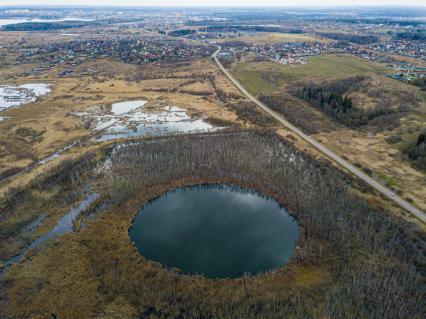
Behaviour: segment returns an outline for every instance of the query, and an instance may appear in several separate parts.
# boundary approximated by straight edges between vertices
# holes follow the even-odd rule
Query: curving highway
[[[220,62],[217,56],[221,49],[219,46],[212,56],[218,66],[225,75],[246,97],[279,122],[292,131],[312,146],[345,169],[364,181],[365,182],[388,198],[415,216],[424,223],[426,223],[426,214],[412,205],[372,178],[327,148],[286,120],[279,114],[271,109],[248,92],[230,73]]]

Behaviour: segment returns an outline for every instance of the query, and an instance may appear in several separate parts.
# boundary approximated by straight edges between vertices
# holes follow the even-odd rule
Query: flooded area
[[[16,107],[24,104],[36,101],[40,97],[45,95],[51,92],[51,84],[41,83],[32,83],[30,84],[26,84],[14,86],[15,85],[0,85],[0,112],[10,108]]]
[[[72,37],[78,37],[82,34],[74,33],[60,33],[59,35],[63,36]]]
[[[105,141],[122,138],[131,138],[152,135],[159,135],[173,133],[183,133],[203,131],[210,131],[218,129],[206,122],[201,118],[192,119],[186,110],[175,106],[168,106],[158,110],[147,110],[144,108],[147,101],[143,100],[137,100],[133,101],[126,101],[112,104],[110,113],[100,111],[100,108],[95,108],[88,112],[76,114],[86,121],[91,121],[91,127],[94,131],[103,132],[95,141]]]
[[[295,252],[296,242],[299,236],[298,223],[287,210],[272,199],[252,190],[226,185],[201,185],[193,187],[184,187],[165,194],[141,208],[130,229],[129,235],[141,254],[147,258],[161,263],[167,267],[174,267],[186,274],[202,274],[210,278],[234,278],[242,276],[247,273],[254,274],[282,267]]]
[[[56,226],[49,232],[45,235],[38,238],[32,242],[29,246],[24,249],[18,254],[5,262],[4,267],[0,272],[1,275],[6,272],[11,264],[15,264],[20,262],[23,257],[31,250],[39,246],[48,240],[55,237],[60,236],[73,230],[74,222],[80,213],[87,209],[95,200],[99,198],[99,194],[95,193],[92,193],[85,198],[80,204],[70,209],[68,213],[63,216],[58,222]],[[26,226],[34,230],[37,227],[44,221],[45,217],[44,215],[39,215],[41,216],[28,226]]]
[[[122,115],[127,114],[137,109],[138,108],[142,107],[148,102],[144,100],[136,100],[134,101],[130,101],[120,102],[112,104],[111,108],[111,112],[115,115]]]
[[[13,24],[27,23],[31,22],[35,22],[39,23],[44,22],[55,22],[74,21],[94,21],[91,19],[86,19],[78,18],[66,17],[68,18],[56,19],[0,19],[0,27]]]

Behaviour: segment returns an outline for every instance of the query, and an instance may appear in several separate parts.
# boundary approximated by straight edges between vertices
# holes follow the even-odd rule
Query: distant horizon
[[[352,5],[348,4],[338,5],[291,5],[283,6],[265,5],[261,6],[253,5],[237,5],[229,6],[225,5],[217,6],[195,5],[188,6],[182,5],[120,5],[116,4],[102,5],[68,4],[63,5],[61,4],[37,4],[31,5],[0,5],[0,8],[20,8],[43,7],[51,8],[64,7],[70,7],[77,8],[81,7],[96,8],[119,7],[142,8],[156,8],[160,7],[165,8],[259,8],[257,9],[268,8],[285,9],[294,8],[304,8],[308,7],[315,8],[380,8],[411,8],[426,7],[426,5],[420,5],[415,4],[411,5]]]
[[[6,8],[11,7],[15,8],[30,7],[91,7],[96,8],[119,7],[152,8],[160,7],[169,8],[275,8],[279,9],[294,8],[304,8],[308,7],[313,8],[426,8],[424,1],[414,0],[409,0],[405,3],[401,3],[401,0],[378,0],[372,3],[366,0],[357,1],[349,0],[343,0],[344,2],[337,4],[332,1],[304,0],[296,1],[293,0],[284,5],[280,4],[278,0],[266,0],[264,4],[258,5],[256,0],[238,0],[231,2],[234,4],[229,4],[229,1],[221,0],[215,2],[219,4],[213,6],[208,4],[211,1],[201,0],[190,0],[186,1],[176,0],[172,0],[146,1],[142,4],[132,0],[106,0],[103,5],[99,5],[97,0],[87,0],[83,2],[80,0],[40,0],[34,0],[30,1],[26,0],[5,0],[0,4],[0,8]]]

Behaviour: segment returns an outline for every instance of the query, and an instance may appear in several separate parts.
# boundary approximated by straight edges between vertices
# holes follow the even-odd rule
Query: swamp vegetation
[[[290,143],[267,130],[255,131],[238,130],[152,138],[121,144],[110,144],[73,162],[67,162],[26,188],[11,192],[1,204],[0,231],[2,238],[20,238],[20,232],[40,214],[45,213],[48,220],[82,198],[83,188],[89,187],[101,196],[79,217],[74,231],[30,253],[0,278],[0,317],[81,318],[306,318],[422,318],[425,311],[425,234],[419,227],[389,213],[371,208],[357,193],[370,190],[364,185],[354,183],[349,176],[300,152]],[[132,244],[128,231],[140,207],[153,198],[178,187],[218,183],[228,184],[256,190],[271,197],[290,210],[299,221],[300,234],[295,253],[283,268],[253,276],[248,275],[234,279],[210,279],[200,276],[183,275],[178,269],[167,269],[160,264],[145,259]],[[2,244],[0,252],[3,259],[13,253]]]

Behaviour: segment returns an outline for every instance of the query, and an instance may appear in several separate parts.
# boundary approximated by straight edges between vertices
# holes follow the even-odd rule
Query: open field
[[[379,64],[369,63],[357,58],[348,56],[328,56],[312,57],[307,65],[297,66],[286,66],[270,62],[245,62],[235,65],[232,69],[233,74],[252,92],[259,95],[280,95],[282,109],[277,109],[287,118],[306,132],[310,133],[323,144],[345,158],[399,193],[402,197],[415,204],[423,210],[426,210],[426,181],[424,177],[424,171],[414,166],[401,151],[402,145],[416,138],[421,130],[426,124],[426,106],[423,94],[418,88],[401,82],[390,79],[383,75],[388,70]],[[289,93],[288,89],[298,82],[320,84],[329,82],[334,83],[357,75],[363,76],[362,82],[356,88],[352,87],[347,93],[357,107],[366,111],[382,106],[385,99],[387,109],[396,112],[391,126],[382,126],[389,120],[385,118],[382,123],[378,121],[357,129],[345,127],[307,103]],[[402,136],[403,142],[392,145],[388,143],[388,137],[395,135]],[[401,113],[401,105],[410,105]]]
[[[253,34],[244,34],[235,36],[231,36],[212,40],[219,43],[230,41],[241,41],[255,45],[269,45],[281,42],[331,42],[332,40],[315,37],[310,35],[300,34],[278,33],[270,32],[266,32],[262,33],[261,32]]]
[[[232,69],[232,73],[241,81],[246,85],[250,92],[257,93],[270,93],[277,89],[278,91],[290,81],[307,80],[313,80],[317,81],[333,79],[339,79],[359,75],[365,75],[371,73],[385,73],[391,71],[380,64],[367,62],[363,59],[347,55],[320,55],[308,58],[308,64],[304,65],[284,65],[272,62],[245,62],[235,65]]]

